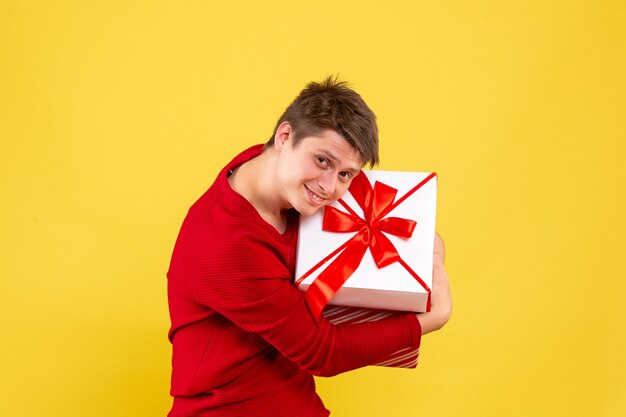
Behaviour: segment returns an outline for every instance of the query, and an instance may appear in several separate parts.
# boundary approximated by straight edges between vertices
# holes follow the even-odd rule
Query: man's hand
[[[451,316],[452,304],[449,282],[448,277],[443,262],[445,258],[445,248],[442,238],[436,233],[433,258],[433,281],[431,293],[431,308],[429,312],[418,314],[418,319],[422,328],[422,335],[440,329],[447,323]]]

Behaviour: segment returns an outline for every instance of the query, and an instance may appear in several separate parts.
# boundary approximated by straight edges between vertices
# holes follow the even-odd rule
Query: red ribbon
[[[378,268],[382,268],[395,262],[399,262],[422,286],[428,293],[427,312],[430,308],[430,289],[425,283],[401,258],[393,244],[383,232],[405,238],[411,237],[416,225],[416,221],[395,217],[384,217],[423,185],[436,175],[434,172],[394,203],[397,189],[377,181],[373,189],[365,174],[361,172],[352,181],[349,191],[364,212],[364,218],[359,217],[342,199],[337,200],[348,212],[343,212],[331,206],[325,206],[323,230],[333,232],[357,232],[354,236],[321,261],[296,281],[297,285],[339,252],[335,260],[323,271],[317,277],[306,291],[305,297],[312,312],[316,318],[320,316],[324,307],[358,267],[368,247]]]

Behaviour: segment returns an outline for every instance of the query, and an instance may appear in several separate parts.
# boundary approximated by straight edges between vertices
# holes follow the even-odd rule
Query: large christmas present
[[[307,302],[315,315],[319,316],[327,304],[389,310],[424,312],[430,309],[430,290],[432,283],[432,262],[435,231],[436,197],[436,173],[369,171],[364,170],[354,178],[348,191],[341,199],[310,216],[301,216],[296,265],[296,285],[306,293]]]

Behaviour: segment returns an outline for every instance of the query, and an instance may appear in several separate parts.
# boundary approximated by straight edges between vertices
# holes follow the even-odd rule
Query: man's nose
[[[330,196],[334,195],[336,187],[337,177],[334,171],[329,170],[329,171],[320,176],[318,180],[318,184],[319,188],[323,191],[325,196]]]

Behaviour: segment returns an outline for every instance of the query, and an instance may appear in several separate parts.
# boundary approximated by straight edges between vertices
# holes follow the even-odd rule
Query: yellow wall
[[[266,139],[280,113],[306,82],[337,72],[348,78],[379,115],[383,169],[438,171],[440,178],[438,229],[446,239],[455,306],[453,319],[443,332],[425,337],[418,370],[366,369],[318,382],[321,394],[336,416],[626,416],[624,311],[625,279],[626,35],[626,9],[623,1],[448,1],[348,2],[72,1],[13,1],[0,6],[0,416],[158,416],[169,410],[169,349],[165,274],[177,232],[187,208],[212,181],[219,168],[240,149]]]

